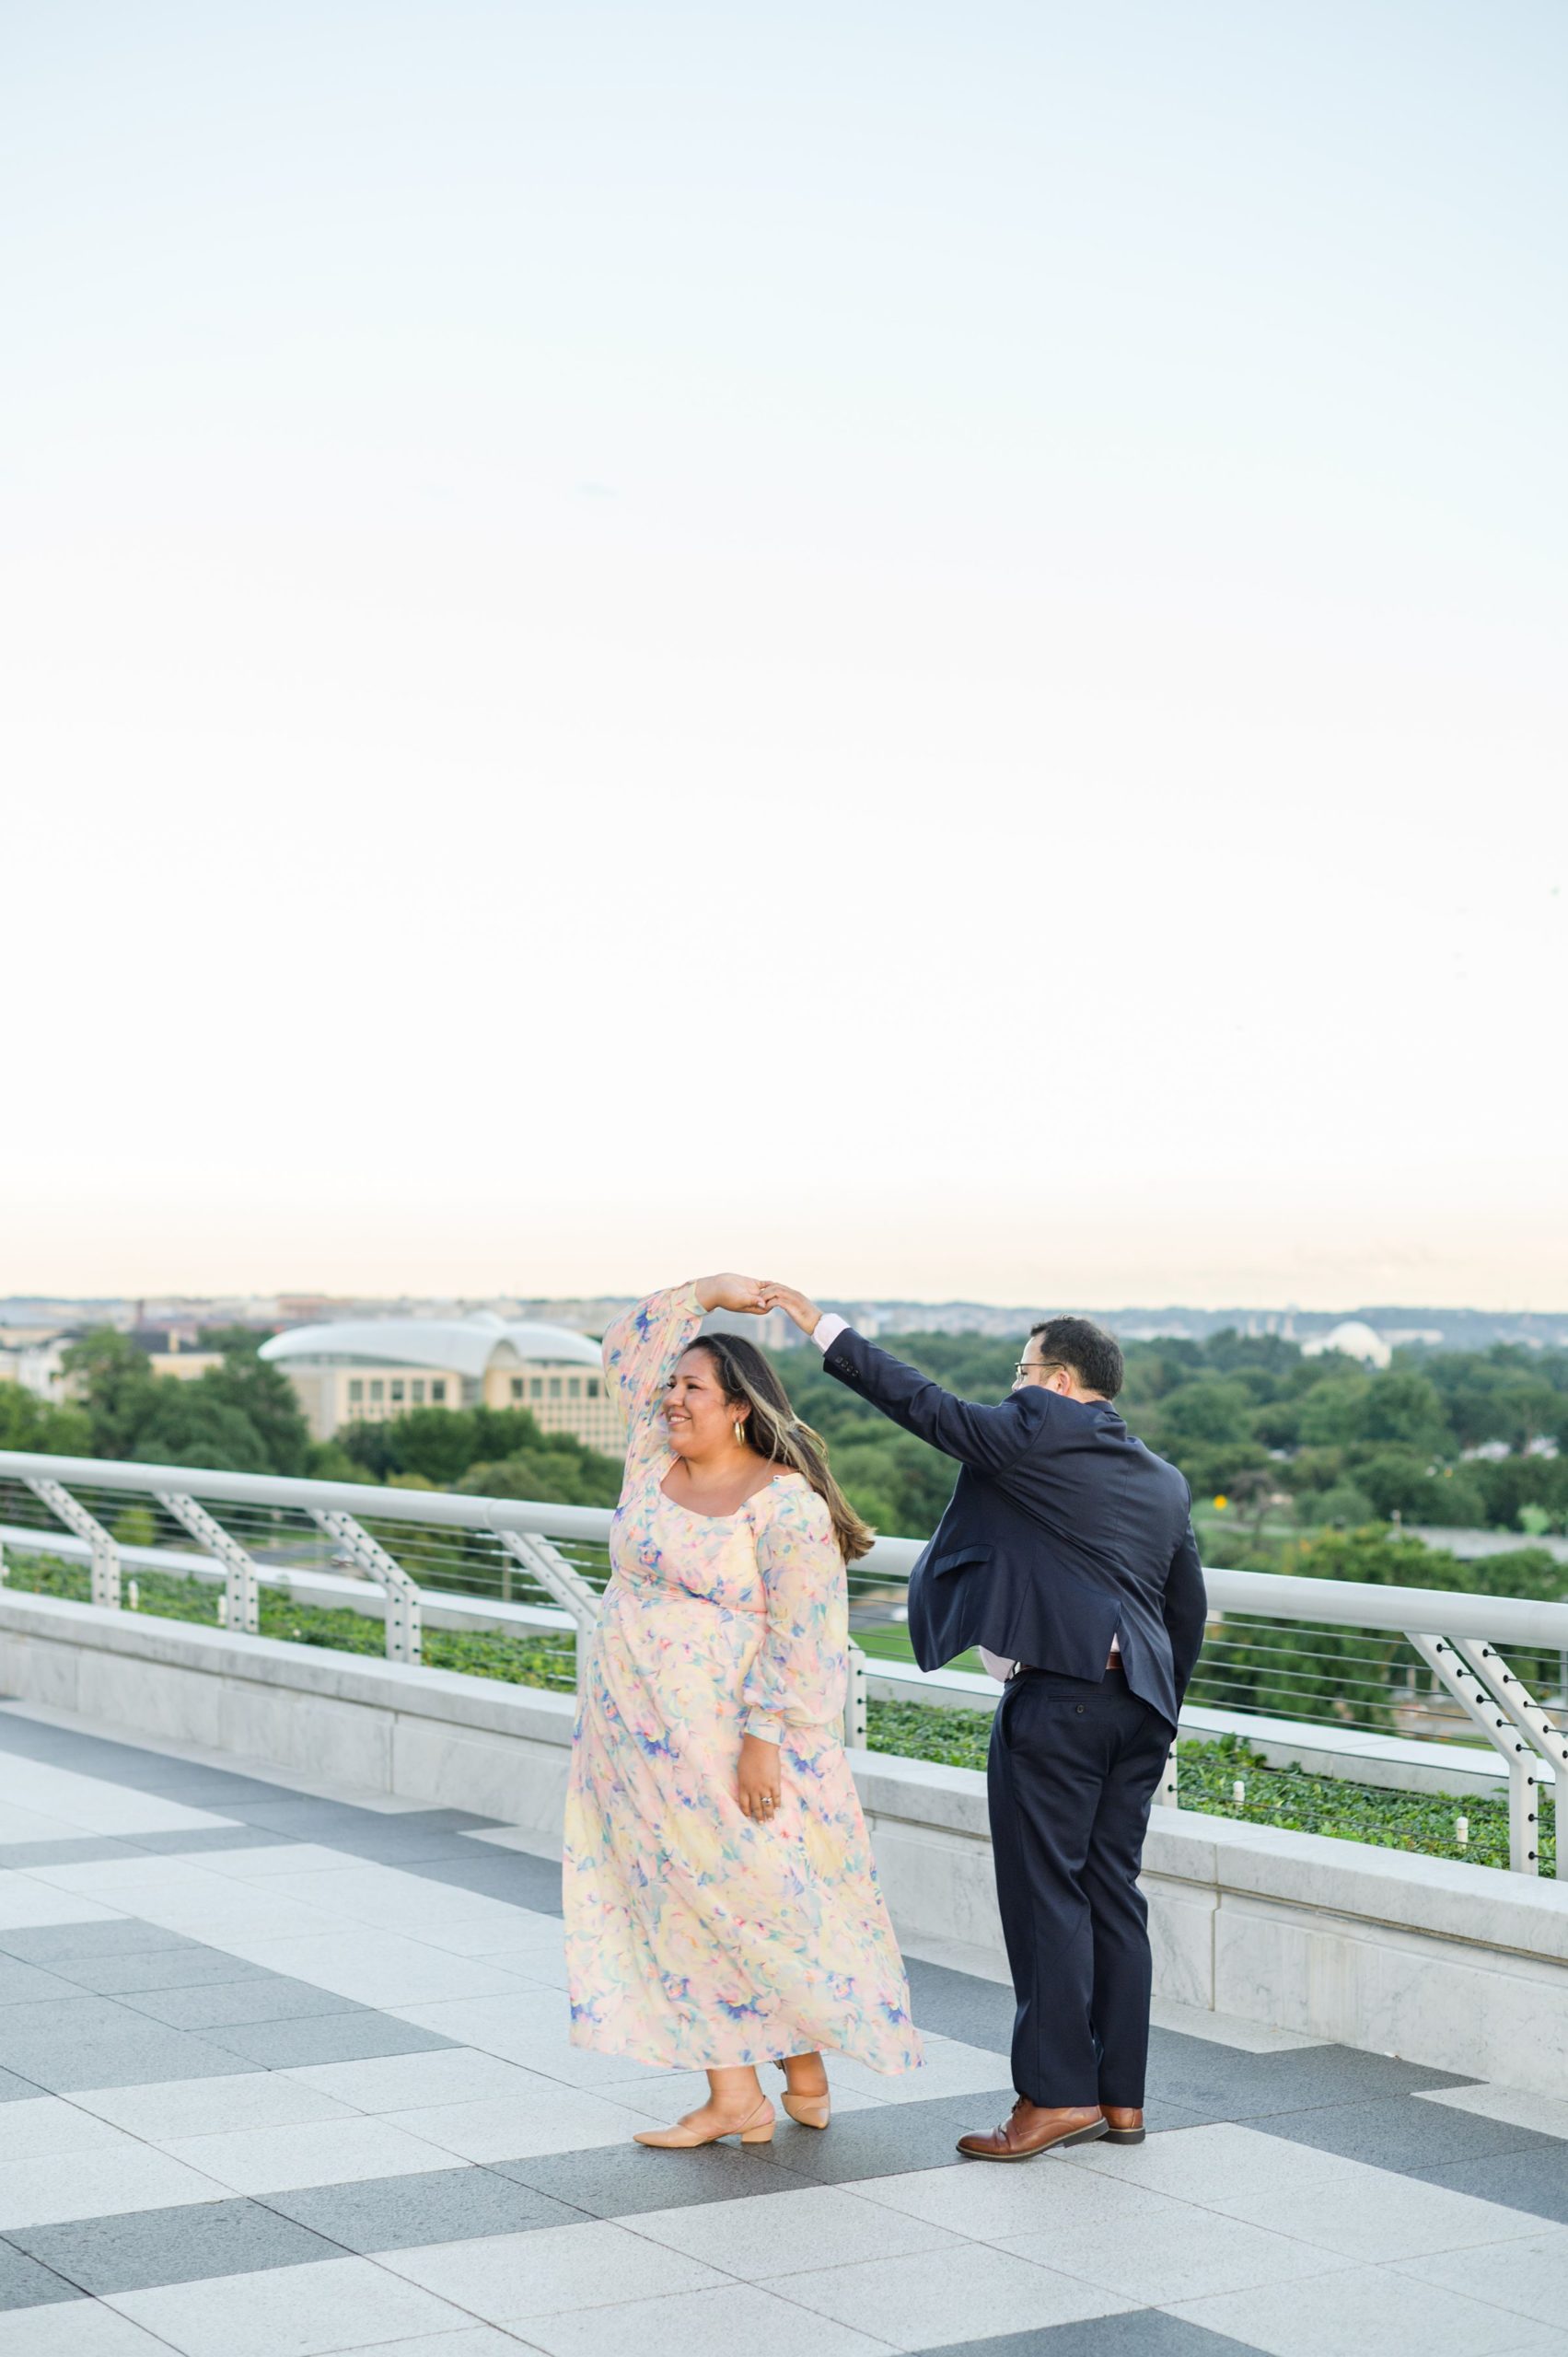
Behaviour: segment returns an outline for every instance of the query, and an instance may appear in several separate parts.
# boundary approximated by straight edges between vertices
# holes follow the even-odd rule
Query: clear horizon
[[[330,1293],[535,1291],[634,1292],[723,1262],[845,1295],[1320,1306],[1568,1300],[1568,1108],[1552,1056],[1568,969],[1563,713],[1568,15],[1532,0],[1472,14],[1416,0],[979,5],[958,15],[813,0],[780,17],[682,0],[502,9],[492,0],[282,0],[263,13],[65,0],[0,30],[0,191],[16,230],[0,271],[16,356],[0,396],[9,449],[6,709],[7,1150],[0,1157],[0,1290],[274,1292],[305,1269]]]

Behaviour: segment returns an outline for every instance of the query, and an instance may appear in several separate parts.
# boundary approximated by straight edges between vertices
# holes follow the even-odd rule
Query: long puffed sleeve
[[[667,1446],[659,1422],[659,1410],[674,1364],[699,1328],[705,1314],[693,1283],[690,1283],[654,1294],[612,1324],[602,1340],[601,1353],[606,1380],[618,1392],[628,1428],[626,1463],[629,1479]]]
[[[767,1596],[767,1631],[743,1687],[744,1733],[776,1743],[789,1726],[827,1726],[842,1715],[847,1692],[848,1602],[845,1568],[825,1502],[799,1475],[781,1479],[765,1492],[769,1510],[757,1529],[757,1559]]]

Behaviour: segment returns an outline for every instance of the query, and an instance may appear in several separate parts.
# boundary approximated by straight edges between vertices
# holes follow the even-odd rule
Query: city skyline
[[[1062,1296],[1031,1304],[826,1294],[823,1306],[854,1318],[869,1318],[868,1332],[924,1329],[995,1334],[1024,1331],[1036,1315],[1068,1308],[1100,1318],[1133,1339],[1167,1335],[1202,1337],[1232,1324],[1246,1334],[1318,1340],[1331,1326],[1366,1324],[1392,1345],[1412,1342],[1445,1348],[1484,1348],[1490,1341],[1521,1340],[1540,1346],[1568,1346],[1568,1310],[1424,1303],[1345,1302],[1323,1308],[1287,1304],[1108,1303]],[[0,1295],[0,1335],[111,1323],[147,1337],[167,1327],[191,1343],[203,1331],[236,1322],[272,1331],[342,1318],[463,1316],[488,1310],[501,1318],[534,1319],[595,1333],[636,1301],[636,1294],[541,1295],[517,1289],[477,1295],[335,1295],[306,1293],[75,1296],[58,1293]],[[763,1321],[771,1340],[795,1341],[796,1331],[780,1311]]]

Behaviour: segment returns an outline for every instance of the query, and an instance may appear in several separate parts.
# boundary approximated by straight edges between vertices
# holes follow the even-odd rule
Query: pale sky
[[[1552,0],[57,0],[0,18],[4,543],[0,937],[6,957],[0,1292],[633,1290],[728,1264],[836,1294],[1004,1301],[1568,1304],[1568,1099],[1564,1088],[1568,15]]]

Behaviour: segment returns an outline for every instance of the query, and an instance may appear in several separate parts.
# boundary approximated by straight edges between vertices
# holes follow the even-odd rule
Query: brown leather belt
[[[1031,1675],[1052,1676],[1067,1676],[1067,1673],[1047,1671],[1038,1666],[1016,1661],[1011,1674],[1012,1679]],[[1110,1660],[1102,1677],[1117,1676],[1125,1678],[1125,1665],[1119,1654]],[[1083,1684],[1094,1683],[1094,1679],[1082,1679],[1074,1681]]]

